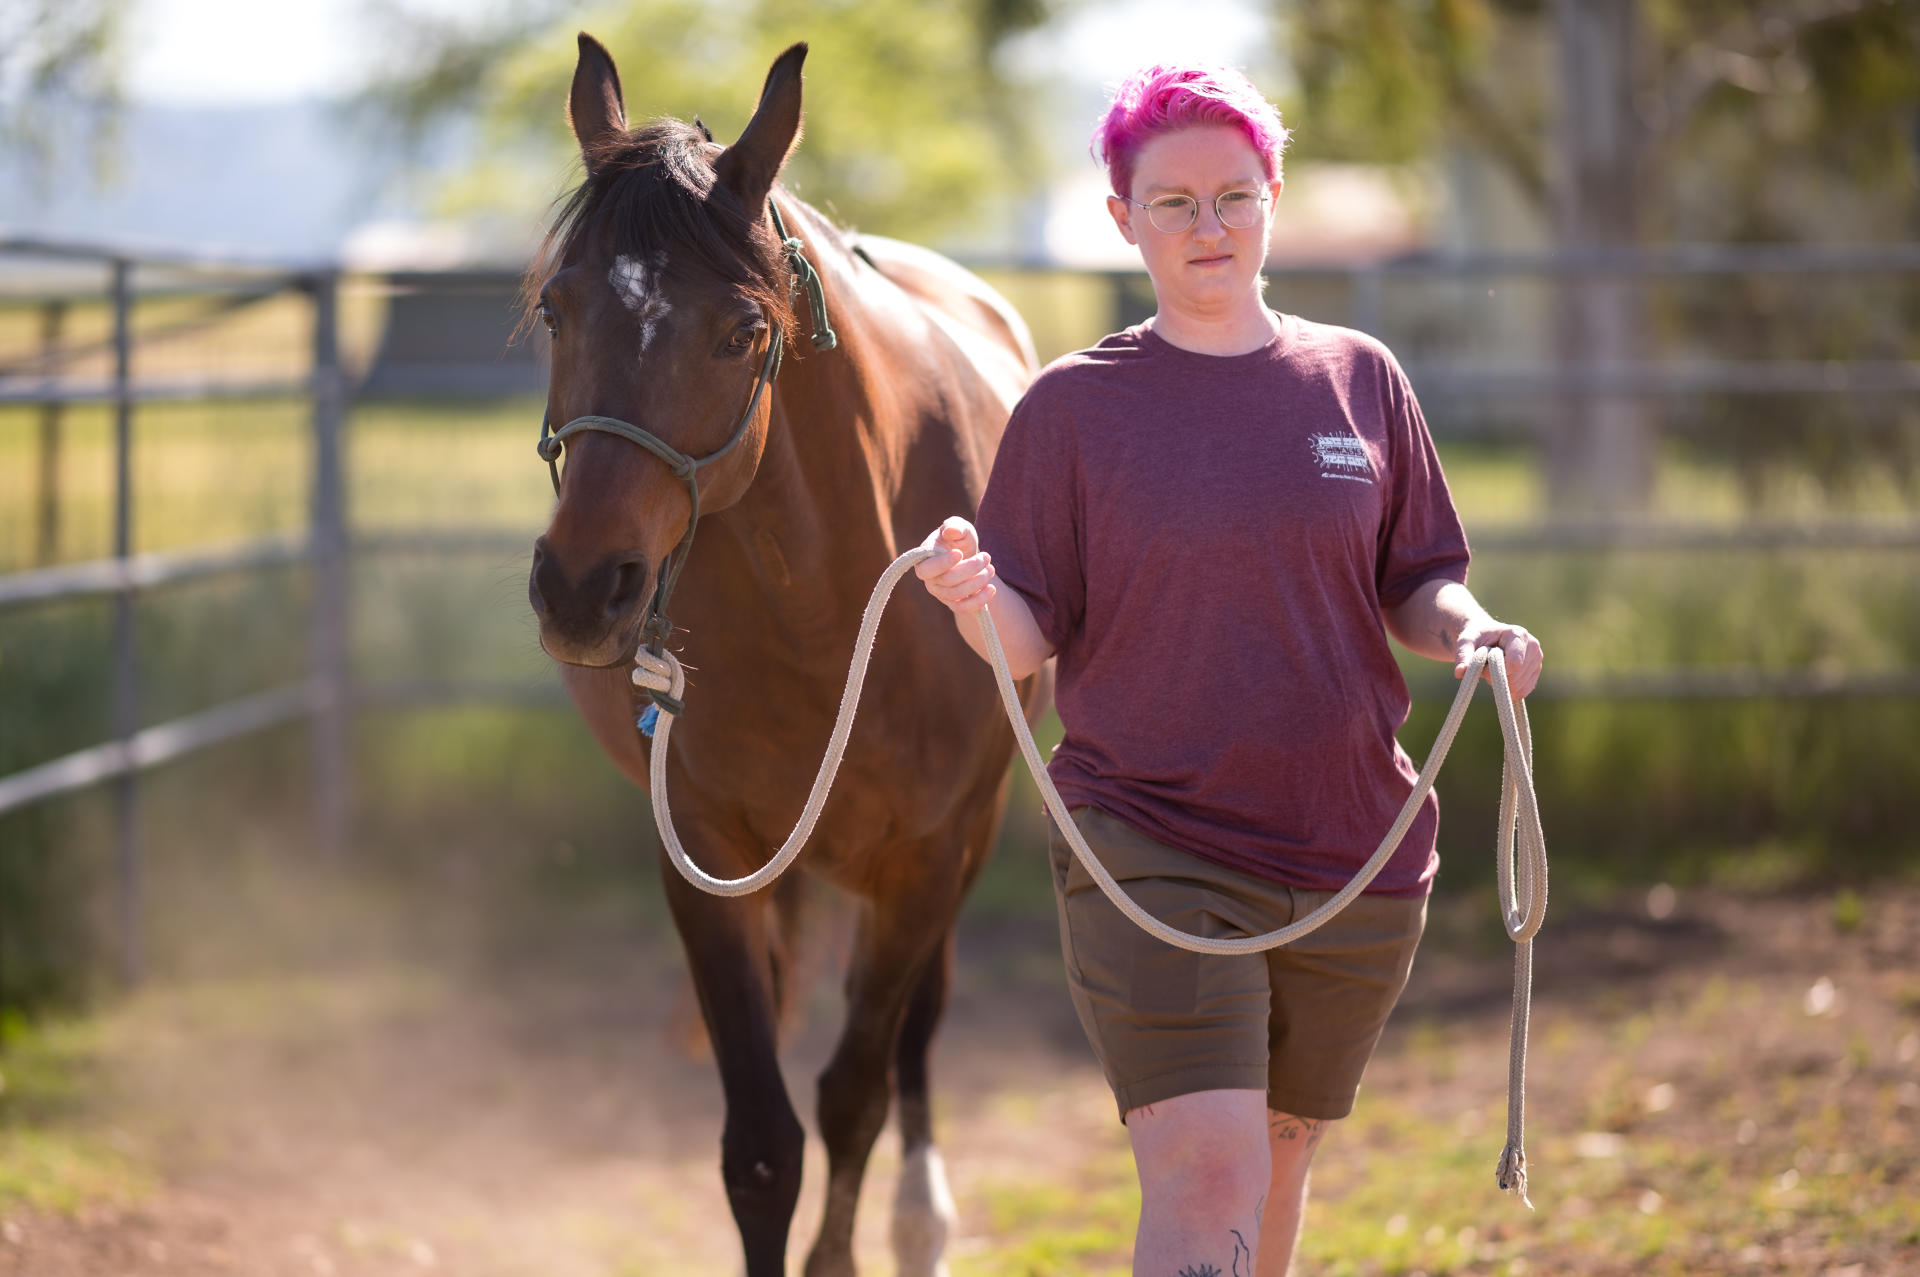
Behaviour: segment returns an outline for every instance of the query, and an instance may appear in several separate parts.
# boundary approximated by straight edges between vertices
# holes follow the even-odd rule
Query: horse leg
[[[1011,775],[1002,764],[995,787],[970,805],[976,817],[967,838],[961,891],[953,901],[937,946],[910,998],[896,1050],[896,1084],[903,1159],[893,1209],[891,1240],[899,1277],[946,1277],[945,1248],[959,1222],[942,1159],[933,1138],[928,1061],[932,1042],[945,1008],[954,959],[954,931],[960,900],[983,866],[998,837]]]
[[[744,1249],[747,1277],[784,1277],[787,1240],[801,1181],[805,1133],[788,1097],[777,1059],[776,1006],[763,900],[723,899],[699,891],[666,867],[662,876],[671,911],[686,952],[696,992],[719,1069],[727,1109],[720,1146],[722,1178]]]
[[[878,900],[864,919],[848,974],[848,1019],[841,1038],[818,1083],[818,1123],[828,1156],[828,1181],[821,1230],[806,1262],[805,1277],[852,1277],[855,1271],[852,1249],[854,1215],[870,1151],[885,1123],[890,1103],[890,1070],[907,1004],[950,927],[959,902],[958,882],[943,890],[931,883],[906,897]],[[938,864],[942,847],[921,845],[898,853],[905,863]]]
[[[902,1143],[902,1164],[893,1207],[891,1238],[898,1277],[947,1277],[944,1250],[958,1218],[939,1151],[933,1142],[928,1065],[930,1047],[945,1005],[953,958],[952,931],[929,961],[907,1007],[896,1052],[897,1111]]]

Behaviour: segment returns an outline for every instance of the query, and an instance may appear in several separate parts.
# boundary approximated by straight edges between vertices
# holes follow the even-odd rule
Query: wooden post
[[[1601,376],[1644,358],[1643,291],[1638,277],[1599,270],[1562,271],[1556,292],[1558,358],[1566,374],[1557,421],[1547,431],[1548,481],[1556,511],[1583,508],[1617,512],[1642,508],[1651,490],[1653,466],[1652,406],[1644,397],[1601,391],[1591,383]],[[1642,127],[1634,110],[1635,58],[1639,40],[1638,0],[1553,0],[1562,88],[1557,125],[1557,147],[1561,162],[1555,212],[1558,246],[1574,256],[1637,246],[1639,237],[1637,183]]]

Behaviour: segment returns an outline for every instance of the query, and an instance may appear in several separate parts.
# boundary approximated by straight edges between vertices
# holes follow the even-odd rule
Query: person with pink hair
[[[1093,136],[1112,183],[1108,207],[1119,233],[1138,249],[1157,298],[1153,317],[1048,366],[1012,413],[974,523],[949,518],[938,535],[945,552],[915,569],[984,658],[974,611],[990,608],[1016,680],[1056,659],[1056,704],[1066,733],[1048,768],[1084,838],[1129,895],[1168,924],[1204,936],[1260,934],[1307,915],[1353,878],[1409,796],[1417,771],[1394,737],[1411,704],[1387,637],[1462,674],[1476,647],[1500,647],[1516,697],[1532,691],[1543,669],[1540,643],[1522,627],[1494,620],[1466,587],[1469,550],[1425,422],[1399,363],[1374,337],[1269,309],[1261,278],[1289,131],[1244,74],[1218,67],[1154,65],[1125,79]],[[1311,1156],[1330,1123],[1350,1113],[1366,1063],[1409,974],[1436,865],[1437,801],[1430,795],[1397,851],[1367,890],[1318,931],[1264,955],[1198,956],[1143,933],[1106,900],[1055,830],[1050,847],[1070,994],[1129,1132],[1143,1195],[1132,1271],[1157,1277],[1284,1277],[1296,1245]]]

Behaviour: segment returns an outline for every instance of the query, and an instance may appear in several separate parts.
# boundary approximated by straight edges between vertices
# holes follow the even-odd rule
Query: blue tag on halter
[[[636,725],[642,734],[649,739],[653,738],[659,714],[659,710],[657,705],[649,703],[638,719]]]

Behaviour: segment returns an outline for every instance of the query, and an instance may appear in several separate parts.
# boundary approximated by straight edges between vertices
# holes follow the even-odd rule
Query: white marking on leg
[[[899,1277],[948,1277],[949,1270],[943,1256],[949,1239],[957,1225],[957,1213],[939,1150],[930,1142],[905,1154],[900,1171],[891,1224],[891,1239]]]
[[[672,309],[658,290],[658,279],[664,268],[665,254],[656,252],[648,263],[630,255],[618,256],[608,274],[608,280],[623,304],[636,318],[641,326],[641,349],[644,353],[660,321]]]

